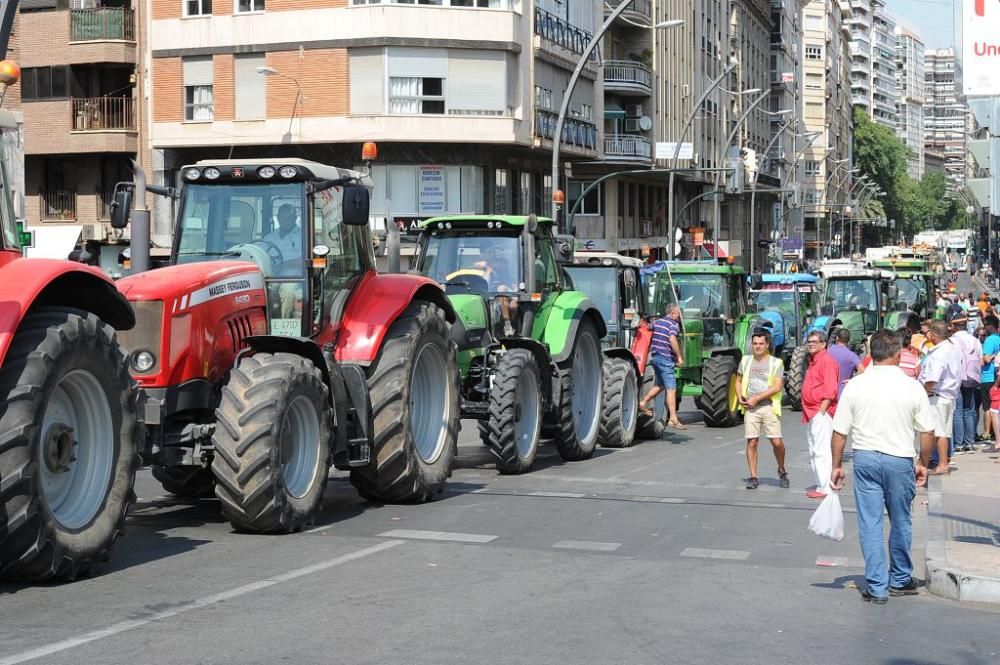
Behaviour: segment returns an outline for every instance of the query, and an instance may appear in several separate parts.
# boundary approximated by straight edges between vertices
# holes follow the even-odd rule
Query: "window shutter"
[[[265,58],[263,54],[252,54],[250,55],[236,55],[234,64],[235,90],[235,116],[237,120],[262,119],[266,117],[266,97],[265,76],[257,72],[257,67],[265,66]]]
[[[422,48],[389,48],[389,77],[447,78],[448,72],[448,52],[444,49]]]
[[[192,57],[183,59],[183,78],[185,86],[208,85],[212,85],[213,81],[213,61],[211,56],[205,57]]]
[[[449,113],[478,112],[486,112],[492,114],[503,114],[506,110],[506,88],[507,78],[505,54],[500,51],[452,50],[449,55],[448,67],[447,106]]]
[[[385,114],[384,94],[385,86],[385,63],[384,50],[380,48],[359,48],[350,50],[349,70],[350,74],[350,113],[355,114]]]

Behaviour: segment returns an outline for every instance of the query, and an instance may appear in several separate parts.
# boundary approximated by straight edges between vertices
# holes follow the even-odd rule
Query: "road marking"
[[[380,537],[443,541],[474,543],[487,543],[495,540],[498,536],[492,535],[416,530],[406,530],[398,529],[376,534]]]
[[[815,565],[823,567],[864,567],[864,561],[857,559],[851,559],[847,557],[831,556],[825,556],[821,555],[816,558]]]
[[[317,527],[305,531],[303,532],[307,534],[321,532],[335,527],[338,524],[336,523],[326,525]]]
[[[285,582],[368,556],[404,544],[400,539],[385,542],[312,565],[300,568],[278,575],[195,600],[186,602],[168,610],[157,612],[143,618],[123,621],[104,628],[0,659],[0,665],[14,665],[71,649],[101,639],[129,631],[194,610],[203,608]]]
[[[621,543],[586,541],[563,540],[552,545],[552,548],[579,550],[604,551],[610,552],[615,551],[621,547]]]
[[[585,494],[581,493],[555,492],[547,491],[535,491],[528,494],[528,496],[541,497],[564,498],[582,498],[586,496]]]
[[[738,560],[746,560],[750,555],[750,551],[741,551],[710,549],[687,548],[679,554],[683,557],[708,558],[715,559]]]
[[[665,498],[658,499],[660,503],[678,504],[686,502],[684,498],[674,498],[669,497]]]

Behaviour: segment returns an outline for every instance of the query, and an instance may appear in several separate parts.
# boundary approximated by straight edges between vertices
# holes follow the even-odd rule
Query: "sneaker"
[[[918,595],[918,586],[916,580],[911,577],[907,584],[897,587],[889,586],[888,591],[889,595],[897,597],[902,596]]]
[[[885,605],[888,601],[888,597],[884,596],[873,596],[867,588],[861,591],[861,596],[864,601],[877,605]]]
[[[779,472],[779,483],[781,488],[789,488],[790,484],[787,472]]]
[[[750,490],[754,490],[758,488],[759,482],[757,477],[748,477],[746,485],[746,489]]]

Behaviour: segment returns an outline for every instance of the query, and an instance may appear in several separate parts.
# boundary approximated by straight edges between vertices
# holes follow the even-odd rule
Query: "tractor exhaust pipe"
[[[387,234],[386,239],[386,252],[388,260],[388,272],[396,274],[401,272],[401,260],[400,231],[398,225],[391,217],[386,217],[386,230]]]
[[[533,291],[535,283],[535,239],[534,234],[537,228],[537,217],[531,213],[522,228],[522,250],[524,259],[523,274],[526,290],[529,294]],[[535,312],[533,306],[523,307],[527,303],[522,299],[521,317],[522,315],[521,332],[522,337],[531,337]]]
[[[148,271],[150,267],[150,213],[146,205],[146,173],[136,160],[131,160],[133,165],[135,189],[133,201],[134,207],[131,216],[131,250],[130,255],[133,273]]]

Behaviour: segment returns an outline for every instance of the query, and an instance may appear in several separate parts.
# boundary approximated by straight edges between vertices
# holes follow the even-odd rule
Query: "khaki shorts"
[[[929,400],[932,411],[935,415],[935,426],[934,435],[939,438],[952,438],[953,428],[953,418],[956,406],[955,400],[940,396],[931,396]]]
[[[782,437],[780,420],[775,414],[771,405],[769,401],[768,403],[759,405],[745,413],[744,420],[745,438],[750,439],[759,438],[762,433],[765,438],[774,439]]]

